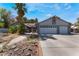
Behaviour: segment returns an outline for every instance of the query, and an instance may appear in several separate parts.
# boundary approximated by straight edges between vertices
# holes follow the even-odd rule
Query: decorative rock
[[[16,48],[15,50],[14,48],[14,51],[18,51],[19,49],[20,48]]]
[[[4,47],[2,46],[4,45],[0,44],[0,49]]]
[[[12,45],[11,48],[11,49],[15,49],[16,47],[16,45]]]
[[[3,51],[3,49],[0,49],[0,53],[4,52]]]
[[[3,52],[3,45],[0,45],[0,52]]]
[[[39,47],[37,41],[21,41],[21,42],[15,44],[10,46],[8,45],[8,47],[11,48],[6,51],[4,51],[4,52],[0,53],[0,55],[2,54],[2,55],[5,55],[5,56],[8,55],[8,56],[37,56],[38,55],[38,50],[37,49]],[[7,52],[5,53],[5,52]],[[37,46],[38,46],[38,47]]]
[[[27,53],[26,56],[31,56],[31,54],[29,53]]]
[[[32,51],[32,49],[27,49],[30,51]]]

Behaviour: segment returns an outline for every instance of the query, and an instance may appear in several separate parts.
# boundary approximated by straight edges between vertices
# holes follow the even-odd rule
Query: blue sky
[[[52,16],[56,15],[65,20],[72,23],[76,22],[76,20],[79,16],[79,4],[75,3],[27,3],[27,5],[26,5],[28,13],[27,12],[25,16],[30,19],[31,18],[38,18],[39,21],[42,21]],[[13,8],[14,4],[12,3],[0,3],[0,8],[4,8],[12,12],[12,15],[15,16],[18,14],[16,12]]]

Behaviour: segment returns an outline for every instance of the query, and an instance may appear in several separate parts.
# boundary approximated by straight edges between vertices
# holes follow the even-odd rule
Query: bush
[[[32,33],[29,37],[32,39],[38,38],[40,36],[33,34]]]
[[[8,32],[10,33],[14,33],[18,32],[20,34],[24,34],[25,28],[23,25],[18,25],[14,26],[9,26]]]
[[[3,28],[4,26],[4,22],[0,22],[0,28]]]
[[[15,26],[9,26],[9,30],[8,28],[9,33],[16,33],[17,29],[17,27]]]
[[[24,25],[17,25],[17,29],[20,34],[24,34],[25,29]]]

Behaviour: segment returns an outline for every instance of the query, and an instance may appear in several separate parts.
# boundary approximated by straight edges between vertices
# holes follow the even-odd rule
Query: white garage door
[[[60,26],[59,29],[59,33],[62,34],[67,34],[68,32],[68,27],[64,26]]]
[[[53,33],[56,34],[57,32],[57,28],[40,28],[40,33],[45,33],[49,34]]]

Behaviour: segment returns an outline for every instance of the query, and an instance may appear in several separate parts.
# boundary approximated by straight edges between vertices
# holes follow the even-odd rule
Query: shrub
[[[18,32],[20,34],[24,34],[25,28],[24,26],[19,24],[20,25],[10,26],[9,25],[9,30],[8,28],[9,33],[14,33]]]
[[[29,37],[32,39],[38,38],[40,36],[33,34],[32,33]]]
[[[25,29],[24,25],[20,25],[22,24],[18,25],[17,24],[17,29],[20,34],[24,34]]]
[[[0,28],[3,28],[4,26],[4,22],[0,22]]]
[[[9,33],[16,33],[17,29],[17,27],[15,26],[9,26],[9,30],[8,28]]]

